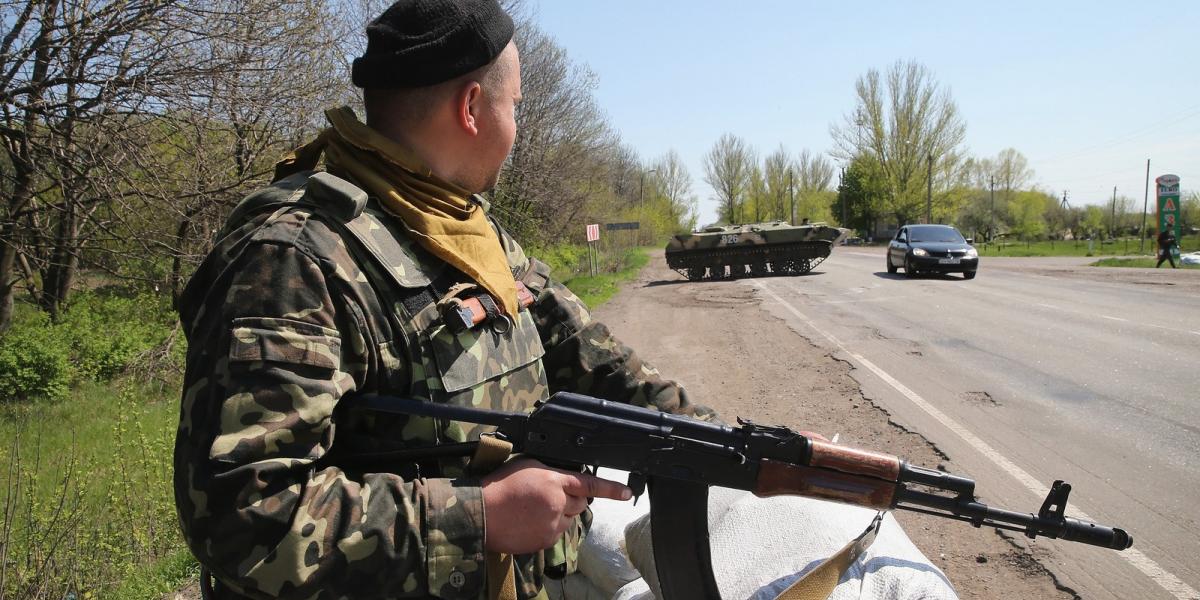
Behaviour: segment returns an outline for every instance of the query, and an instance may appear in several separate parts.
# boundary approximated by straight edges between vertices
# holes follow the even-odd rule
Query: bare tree
[[[256,17],[243,19],[222,37],[209,41],[198,50],[235,67],[191,83],[191,89],[175,91],[168,99],[175,108],[169,117],[156,120],[165,141],[176,152],[156,153],[147,159],[165,176],[143,183],[141,190],[163,208],[161,214],[172,216],[172,223],[161,231],[170,235],[150,237],[149,255],[171,259],[169,282],[174,297],[178,295],[187,264],[197,262],[207,252],[213,230],[217,228],[230,208],[251,189],[266,182],[274,163],[289,149],[298,145],[324,125],[321,109],[347,102],[355,93],[349,83],[347,64],[341,61],[343,40],[353,25],[336,17],[322,0],[257,0],[252,4]]]
[[[14,286],[22,280],[41,307],[55,317],[71,291],[82,263],[130,277],[129,264],[144,263],[140,275],[151,280],[158,257],[175,261],[173,282],[177,283],[189,245],[211,233],[212,225],[253,179],[262,177],[270,163],[314,126],[314,98],[320,104],[346,89],[326,84],[339,79],[331,15],[321,0],[152,0],[132,3],[115,0],[33,0],[0,4],[0,22],[7,28],[0,51],[0,94],[4,107],[0,129],[7,160],[0,169],[0,240],[0,331],[10,322]]]
[[[664,198],[669,217],[680,229],[685,231],[694,228],[697,217],[698,200],[692,192],[692,178],[685,164],[675,150],[671,150],[655,162],[654,168],[657,172],[655,182],[658,194]]]
[[[743,139],[727,132],[720,138],[703,158],[703,164],[705,172],[705,180],[717,193],[722,204],[721,215],[728,223],[736,223],[740,218],[739,210],[751,183],[751,176],[756,161],[753,151]]]
[[[3,198],[0,225],[0,332],[10,325],[15,285],[23,279],[40,303],[54,314],[70,287],[84,244],[83,223],[97,213],[111,189],[93,176],[110,162],[109,134],[138,123],[133,115],[162,108],[153,93],[165,83],[215,68],[204,56],[191,61],[181,59],[188,44],[207,35],[197,12],[179,1],[158,0],[130,3],[117,0],[30,0],[0,4],[0,22],[5,30],[0,43],[0,101],[4,105],[0,130],[6,160],[0,175],[0,194]]]
[[[1012,148],[1007,148],[999,153],[995,160],[991,162],[997,188],[1003,192],[1006,201],[1011,198],[1013,193],[1022,189],[1029,183],[1034,174],[1033,170],[1029,167],[1027,159],[1019,152]]]
[[[606,158],[621,155],[617,141],[597,105],[593,93],[596,81],[594,74],[584,67],[573,64],[564,49],[530,22],[518,24],[516,43],[521,52],[523,99],[517,110],[518,135],[510,159],[493,194],[495,210],[519,236],[547,240],[563,235],[567,224],[577,220],[590,199],[608,188],[610,162]]]
[[[845,117],[844,123],[830,127],[836,146],[836,156],[848,160],[863,154],[870,155],[882,171],[888,188],[887,206],[900,222],[907,222],[922,212],[928,167],[933,163],[935,180],[941,175],[943,182],[960,159],[958,149],[965,134],[965,126],[948,91],[939,86],[927,68],[915,62],[899,61],[889,68],[884,81],[874,68],[856,81],[857,104],[853,112]]]
[[[789,220],[793,219],[791,202],[794,196],[794,189],[795,175],[791,158],[786,149],[781,146],[765,158],[763,168],[763,173],[766,189],[766,195],[769,200],[767,218],[773,220]]]
[[[797,217],[824,221],[831,217],[831,205],[836,199],[836,194],[830,190],[834,172],[834,166],[824,155],[815,154],[804,148],[798,156],[795,163],[797,195]]]
[[[796,170],[797,176],[796,185],[801,193],[809,193],[829,190],[835,170],[833,165],[824,155],[812,153],[806,149],[801,151],[796,161]]]

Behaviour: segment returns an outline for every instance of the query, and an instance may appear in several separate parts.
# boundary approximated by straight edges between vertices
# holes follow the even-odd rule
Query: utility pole
[[[994,176],[990,176],[990,198],[991,204],[990,209],[989,242],[994,240],[995,233],[995,229],[994,192]]]
[[[643,201],[644,185],[645,175],[652,173],[656,173],[656,168],[642,173],[640,178],[639,193],[638,218],[639,229],[635,235],[635,245],[640,246],[640,231],[643,215],[644,205]]]
[[[840,170],[839,177],[839,194],[841,197],[842,218],[841,223],[842,227],[846,227],[848,223],[847,211],[848,195],[844,189],[845,168],[844,167]]]
[[[1141,229],[1139,233],[1140,243],[1139,254],[1143,254],[1146,236],[1146,225],[1148,205],[1148,195],[1150,166],[1150,160],[1148,157],[1146,167],[1146,177],[1143,213],[1143,220]]]
[[[1114,185],[1113,191],[1112,204],[1110,216],[1110,230],[1109,237],[1114,239],[1115,235],[1115,208],[1117,187]]]
[[[932,224],[931,212],[932,190],[932,168],[933,160],[932,153],[928,153],[927,187],[927,207],[926,224]]]
[[[788,173],[790,204],[790,217],[789,224],[795,226],[795,199],[793,179],[793,170],[789,166]]]

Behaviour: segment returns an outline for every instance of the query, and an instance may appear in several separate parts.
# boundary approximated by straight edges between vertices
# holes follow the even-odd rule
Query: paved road
[[[763,293],[765,307],[817,342],[853,362],[864,393],[939,446],[956,466],[979,480],[978,493],[987,502],[1018,511],[1037,511],[1049,482],[1058,477],[1073,484],[1070,510],[1105,524],[1122,526],[1134,535],[1136,551],[1120,553],[1060,542],[1037,542],[1051,571],[1086,598],[1200,598],[1200,433],[1200,272],[1083,268],[1081,259],[985,259],[975,281],[954,276],[910,279],[885,273],[882,249],[842,248],[809,276],[743,280]]]

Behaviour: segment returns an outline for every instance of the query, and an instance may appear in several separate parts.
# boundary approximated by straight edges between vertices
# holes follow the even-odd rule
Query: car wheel
[[[975,278],[976,274],[976,271],[967,271],[963,273],[963,277],[965,280],[969,280]]]
[[[910,258],[905,258],[904,266],[905,276],[911,278],[916,276],[916,273],[912,266]]]
[[[885,257],[887,272],[890,274],[895,274],[899,268],[893,265],[889,254]]]

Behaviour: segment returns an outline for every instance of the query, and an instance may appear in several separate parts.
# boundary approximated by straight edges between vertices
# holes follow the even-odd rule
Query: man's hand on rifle
[[[588,474],[551,468],[534,459],[523,458],[510,461],[483,479],[483,496],[485,516],[485,548],[490,551],[512,554],[525,554],[542,550],[551,546],[571,524],[573,518],[586,510],[588,498],[630,499],[633,491],[625,485]]]

